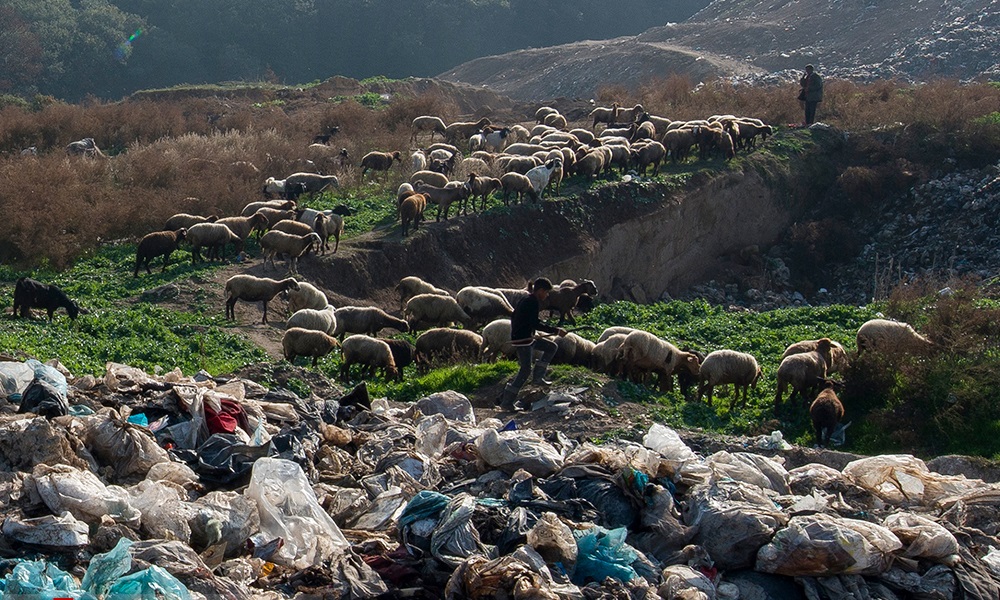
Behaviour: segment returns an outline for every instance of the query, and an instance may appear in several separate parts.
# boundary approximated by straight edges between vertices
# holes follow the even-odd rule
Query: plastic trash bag
[[[706,458],[706,463],[713,471],[716,477],[728,477],[735,480],[753,484],[759,487],[772,490],[782,495],[786,495],[790,493],[788,472],[780,464],[766,456],[744,452],[730,453],[726,451],[720,451]]]
[[[112,362],[106,363],[106,370],[104,380],[104,384],[110,391],[123,393],[136,392],[140,391],[143,386],[159,383],[140,369],[126,365]]]
[[[434,414],[419,419],[416,424],[416,442],[415,449],[422,454],[429,457],[434,458],[438,457],[443,451],[446,445],[448,430],[448,423],[446,418],[440,414]]]
[[[189,467],[183,463],[170,461],[154,464],[147,473],[146,480],[151,481],[167,481],[187,488],[195,486],[199,484],[199,479],[197,474]]]
[[[677,598],[680,591],[693,589],[702,592],[708,600],[715,600],[717,596],[717,591],[715,586],[705,575],[686,565],[671,565],[664,568],[661,575],[662,582],[656,592],[663,598]]]
[[[34,378],[34,370],[29,366],[22,362],[8,361],[2,361],[0,364],[0,396],[6,398],[21,393]]]
[[[182,493],[172,484],[154,481],[145,480],[129,489],[132,503],[142,514],[142,528],[148,538],[182,541],[188,545],[191,541],[191,529],[188,523],[189,518],[189,506],[183,499]]]
[[[458,566],[467,558],[474,555],[492,556],[496,550],[486,546],[481,542],[479,533],[472,523],[476,500],[472,495],[462,493],[452,498],[442,512],[437,526],[431,536],[431,554],[443,563],[453,568]]]
[[[68,390],[68,385],[67,380],[64,374],[54,367],[40,362],[35,359],[26,360],[24,364],[32,369],[34,378],[49,384],[57,391],[61,398],[65,401]]]
[[[547,477],[561,468],[563,464],[563,458],[554,447],[530,430],[525,430],[498,432],[492,428],[483,432],[475,442],[480,457],[488,466],[500,469],[509,474],[522,469],[537,477]]]
[[[512,553],[493,560],[480,556],[471,557],[457,567],[449,579],[444,591],[444,600],[493,600],[499,598],[515,598],[527,600],[583,600],[584,596],[576,586],[569,584],[557,584],[542,558],[529,546],[522,546]]]
[[[131,568],[132,560],[129,550],[133,542],[126,538],[121,538],[113,549],[106,553],[97,555],[92,558],[82,581],[82,586],[84,590],[98,597],[103,597],[117,579],[126,574]]]
[[[257,505],[254,500],[235,492],[215,491],[197,499],[189,505],[190,512],[191,542],[194,547],[204,548],[221,542],[227,545],[226,556],[233,556],[239,554],[247,539],[260,528],[260,519]]]
[[[87,427],[85,443],[96,459],[102,463],[113,467],[117,478],[134,480],[145,478],[149,470],[154,464],[170,461],[167,451],[159,446],[149,431],[122,419],[114,409],[107,409],[86,420]]]
[[[787,522],[787,517],[762,488],[726,479],[695,487],[688,492],[683,517],[685,524],[696,529],[691,543],[701,545],[717,563],[718,568],[725,570],[751,567],[756,559],[758,549],[770,541],[775,532]]]
[[[349,545],[338,527],[320,505],[300,466],[294,462],[282,459],[261,458],[254,465],[250,483],[244,495],[257,503],[260,516],[260,530],[269,539],[282,538],[285,544],[276,554],[276,561],[299,569],[318,564],[335,554],[344,551]]]
[[[843,470],[843,474],[859,485],[879,496],[885,501],[898,506],[913,504],[929,506],[950,496],[957,496],[984,486],[984,481],[968,479],[963,476],[947,476],[931,472],[923,461],[910,455],[882,455],[851,461]]]
[[[109,590],[105,600],[133,600],[137,598],[163,600],[190,600],[191,596],[186,587],[176,578],[165,570],[155,565],[146,569],[118,579]]]
[[[545,561],[548,566],[556,566],[572,578],[576,567],[578,548],[572,530],[552,512],[546,512],[527,533],[526,541]]]
[[[0,530],[6,536],[22,543],[53,548],[73,548],[85,546],[89,543],[89,528],[87,524],[74,518],[70,512],[64,512],[56,516],[48,515],[38,518],[19,520],[12,517],[5,519]]]
[[[37,378],[32,380],[24,390],[21,396],[21,401],[18,411],[20,413],[33,413],[48,418],[68,415],[69,407],[65,393],[61,393],[54,385],[46,381]]]
[[[711,475],[711,471],[702,461],[680,438],[676,431],[662,424],[654,423],[643,438],[643,445],[659,453],[664,459],[662,463],[668,475],[676,481],[683,481],[688,485],[694,485],[705,480]]]
[[[418,410],[425,415],[440,414],[452,421],[460,421],[475,426],[476,421],[470,400],[466,396],[451,390],[433,394],[418,401],[416,405]]]
[[[15,565],[13,569],[0,583],[0,588],[3,592],[2,599],[7,600],[33,599],[44,600],[51,600],[63,598],[94,600],[94,598],[82,590],[77,584],[74,578],[54,565],[43,561],[30,561],[24,560]]]
[[[366,511],[356,517],[353,522],[351,528],[363,530],[378,531],[389,529],[407,506],[407,496],[400,487],[392,487],[377,496]]]
[[[117,486],[105,486],[93,472],[76,469],[66,465],[55,465],[51,466],[40,464],[34,468],[30,479],[42,500],[55,515],[67,510],[77,518],[89,523],[99,524],[106,515],[117,521],[137,528],[142,514],[131,504],[131,500],[126,490]]]
[[[896,513],[886,517],[882,523],[904,544],[903,556],[917,558],[924,558],[940,562],[954,563],[959,552],[958,542],[952,533],[940,524],[925,517],[909,513]]]
[[[854,519],[832,517],[824,514],[792,517],[786,528],[777,532],[771,542],[761,548],[757,555],[756,571],[792,576],[811,576],[822,577],[844,574],[877,575],[887,570],[891,562],[891,554],[902,547],[898,538],[888,529],[880,525]]]
[[[629,582],[638,575],[631,565],[639,556],[625,541],[628,531],[624,528],[608,530],[596,525],[592,528],[573,532],[578,548],[576,568],[572,581],[579,586],[591,581],[603,582],[606,577],[611,577],[620,581]]]

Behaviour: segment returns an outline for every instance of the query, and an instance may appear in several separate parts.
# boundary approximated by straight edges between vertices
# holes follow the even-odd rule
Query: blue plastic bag
[[[425,519],[436,518],[444,509],[448,504],[450,498],[437,492],[425,490],[420,492],[409,501],[398,519],[398,528],[401,530],[405,527],[417,521]]]
[[[4,591],[0,597],[4,600],[29,598],[43,600],[53,600],[57,598],[72,598],[76,600],[97,600],[94,596],[83,591],[72,576],[53,565],[44,561],[22,561],[15,566],[12,571],[0,583],[0,590]]]
[[[113,583],[128,572],[131,567],[132,561],[129,549],[133,542],[126,538],[121,538],[115,547],[107,553],[96,555],[91,560],[82,582],[83,589],[99,597],[107,593]]]
[[[104,600],[190,600],[190,593],[182,583],[164,569],[154,565],[146,569],[121,578],[111,586]]]
[[[597,526],[590,529],[573,531],[578,547],[576,568],[572,581],[578,585],[583,585],[589,581],[603,582],[606,577],[611,577],[626,583],[638,575],[631,565],[639,556],[625,541],[628,531],[624,527],[610,530]]]
[[[34,373],[34,377],[48,383],[54,387],[65,400],[68,390],[68,384],[65,376],[53,367],[44,364],[35,359],[30,359],[24,362],[27,366],[31,367]]]

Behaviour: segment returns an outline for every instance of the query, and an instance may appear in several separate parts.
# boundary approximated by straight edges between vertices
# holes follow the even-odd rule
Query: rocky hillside
[[[966,79],[999,75],[1000,65],[994,50],[1000,38],[1000,10],[995,2],[984,0],[957,2],[942,0],[872,2],[868,0],[776,2],[768,0],[716,0],[684,22],[655,27],[639,35],[596,42],[584,42],[517,52],[470,61],[439,76],[446,80],[488,86],[517,98],[590,97],[599,85],[614,84],[635,85],[652,77],[683,73],[700,82],[720,75],[759,81],[766,74],[778,74],[777,80],[791,80],[793,75],[782,71],[799,68],[812,61],[826,74],[863,79],[894,77],[913,80],[941,77]]]

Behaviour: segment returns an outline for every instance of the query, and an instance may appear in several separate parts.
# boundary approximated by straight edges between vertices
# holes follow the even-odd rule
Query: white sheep
[[[288,258],[290,272],[296,273],[298,258],[305,254],[313,244],[320,244],[321,240],[319,235],[313,232],[301,236],[288,234],[280,231],[270,231],[261,238],[260,243],[265,267],[269,259],[273,268],[277,268],[273,259],[279,254],[285,254]]]
[[[486,146],[486,137],[483,133],[478,133],[471,136],[468,141],[468,147],[470,153],[482,150],[484,150]]]
[[[520,301],[532,294],[525,288],[487,288],[504,296],[505,298],[511,306],[516,307]]]
[[[510,128],[510,133],[508,143],[514,143],[524,141],[530,138],[530,132],[526,128],[521,125],[512,125]]]
[[[331,188],[339,187],[339,181],[337,177],[333,175],[328,176],[312,173],[302,172],[298,172],[290,175],[284,179],[286,188],[290,185],[294,185],[301,184],[303,192],[310,193],[318,193]]]
[[[676,346],[644,330],[636,330],[627,335],[618,353],[628,372],[635,376],[645,372],[652,372],[658,374],[659,389],[669,391],[673,389],[673,373],[682,367],[695,376],[700,372],[700,364],[696,355],[679,350]]]
[[[832,374],[845,371],[849,365],[849,361],[846,350],[840,343],[830,340],[831,344],[831,362],[828,366],[827,373]],[[809,352],[816,350],[819,339],[813,340],[805,340],[789,345],[781,356],[781,361],[794,354]]]
[[[472,331],[447,328],[433,328],[421,334],[415,341],[415,353],[414,360],[420,369],[427,369],[434,361],[447,360],[445,361],[464,359],[477,361],[482,350],[483,338],[479,335]]]
[[[511,343],[511,324],[510,319],[498,319],[491,322],[484,327],[481,333],[483,341],[482,350],[481,354],[484,361],[492,362],[499,357],[509,358],[514,358],[515,351]]]
[[[535,115],[535,119],[537,123],[541,123],[544,121],[545,117],[551,114],[557,114],[558,110],[552,107],[548,106],[542,106],[536,110]]]
[[[534,192],[541,198],[552,177],[554,172],[562,166],[562,158],[555,158],[545,163],[544,165],[536,167],[530,170],[525,174],[531,182]]]
[[[596,371],[606,373],[612,376],[618,376],[622,374],[622,364],[619,358],[619,351],[622,344],[627,337],[627,333],[616,333],[602,338],[595,346],[591,353],[592,357],[592,361],[591,368]]]
[[[755,358],[750,354],[729,350],[716,350],[706,356],[700,367],[700,376],[702,381],[698,390],[699,403],[707,391],[709,405],[712,405],[714,386],[729,384],[734,384],[734,396],[730,408],[739,400],[739,393],[742,387],[743,396],[741,406],[746,406],[748,391],[751,386],[755,389],[762,373]]]
[[[293,313],[303,309],[324,309],[328,304],[328,299],[324,293],[312,284],[305,282],[299,282],[298,288],[287,292],[288,311]]]
[[[428,164],[427,157],[422,150],[416,150],[411,155],[411,170],[414,172],[424,170],[426,169]]]
[[[263,314],[262,323],[267,324],[267,308],[268,302],[281,292],[296,289],[299,284],[295,279],[289,278],[278,280],[267,278],[260,278],[246,274],[239,274],[229,278],[225,285],[226,309],[226,319],[235,320],[235,305],[237,301],[263,302]]]
[[[777,381],[775,401],[775,409],[780,404],[782,395],[790,384],[793,390],[792,397],[799,393],[804,397],[811,396],[821,381],[827,377],[828,368],[832,361],[831,356],[832,342],[827,338],[823,338],[817,341],[817,349],[813,351],[790,355],[783,359],[779,365],[777,372]]]
[[[397,377],[397,370],[390,347],[385,341],[365,335],[351,335],[341,342],[342,359],[341,374],[342,380],[348,380],[350,376],[350,367],[355,364],[360,364],[365,367],[362,371],[362,376],[372,377],[376,368],[383,368],[383,375],[386,382]]]
[[[280,210],[294,210],[297,206],[295,201],[291,200],[270,200],[266,201],[257,201],[248,203],[241,212],[241,216],[250,216],[254,214],[261,208],[270,208]]]
[[[207,217],[198,215],[193,215],[185,213],[179,213],[169,217],[162,229],[165,231],[176,231],[180,229],[187,229],[196,224],[217,221],[219,218],[213,215]]]
[[[593,354],[596,344],[574,333],[570,332],[563,336],[559,336],[553,339],[558,348],[556,353],[552,361],[555,364],[563,364],[576,365],[590,367],[593,360]]]
[[[345,334],[364,334],[373,335],[385,328],[392,328],[404,333],[409,331],[409,326],[406,321],[394,317],[376,307],[365,307],[349,306],[340,308],[336,312],[336,329],[334,335],[342,339]]]
[[[420,294],[434,294],[446,296],[452,295],[448,291],[437,287],[427,282],[416,276],[408,276],[401,279],[399,283],[395,286],[395,290],[400,293],[400,307],[403,308],[408,300],[413,297]]]
[[[467,326],[471,325],[472,319],[459,305],[453,297],[426,293],[412,297],[408,300],[403,311],[404,317],[413,330],[422,325],[439,326],[449,326],[455,322],[459,322]]]
[[[284,357],[291,363],[299,356],[312,357],[312,366],[316,367],[319,358],[325,356],[338,346],[337,340],[326,333],[316,330],[297,327],[291,327],[284,332],[281,343]]]
[[[613,326],[605,329],[599,337],[597,341],[599,343],[604,341],[614,335],[620,335],[618,334],[626,335],[639,329],[626,326]]]
[[[336,308],[331,305],[328,305],[322,309],[303,308],[296,311],[290,316],[286,322],[286,328],[298,327],[305,329],[320,331],[332,336],[335,334],[337,321],[336,318]]]
[[[439,187],[444,187],[448,184],[449,180],[446,175],[432,171],[424,170],[422,171],[418,171],[412,174],[409,180],[409,183],[414,186],[421,182]]]
[[[500,317],[511,317],[514,309],[502,294],[487,290],[479,287],[467,286],[457,292],[455,299],[459,306],[473,319],[477,322],[488,322]]]
[[[880,351],[884,353],[910,353],[928,349],[933,347],[933,343],[928,339],[915,331],[912,326],[906,323],[882,319],[873,319],[864,323],[857,332],[856,338],[859,356],[865,351]]]
[[[511,128],[505,127],[498,130],[495,130],[488,133],[482,134],[484,138],[484,149],[485,149],[495,152],[502,152],[510,140]]]
[[[243,241],[225,225],[216,223],[199,223],[187,229],[186,240],[192,246],[191,255],[193,264],[202,259],[200,249],[205,246],[209,249],[207,255],[208,259],[218,258],[223,259],[225,255],[225,245],[231,243],[235,245],[237,254],[242,251]]]

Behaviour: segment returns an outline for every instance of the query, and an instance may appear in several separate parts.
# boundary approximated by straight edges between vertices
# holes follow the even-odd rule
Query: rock
[[[178,285],[171,283],[147,290],[143,291],[140,295],[140,300],[144,302],[154,303],[161,302],[178,297],[180,293],[180,289]]]

